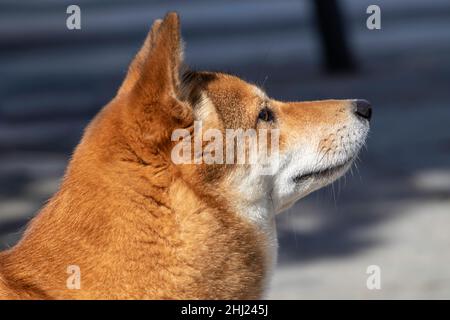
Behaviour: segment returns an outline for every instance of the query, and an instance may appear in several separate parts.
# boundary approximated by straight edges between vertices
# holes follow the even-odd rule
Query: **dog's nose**
[[[355,113],[359,116],[370,121],[372,114],[372,110],[370,102],[366,100],[362,99],[358,99],[354,101],[355,109]]]

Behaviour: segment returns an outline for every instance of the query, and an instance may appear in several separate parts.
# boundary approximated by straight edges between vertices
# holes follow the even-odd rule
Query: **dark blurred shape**
[[[322,48],[323,60],[326,70],[331,73],[341,73],[352,72],[356,70],[356,63],[349,45],[348,37],[344,22],[344,17],[340,6],[337,0],[312,0],[315,10],[316,22],[321,41]]]

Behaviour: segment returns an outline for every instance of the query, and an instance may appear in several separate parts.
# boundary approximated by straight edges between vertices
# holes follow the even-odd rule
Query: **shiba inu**
[[[371,108],[366,100],[334,100],[303,102],[283,102],[269,98],[261,89],[234,76],[221,73],[188,70],[183,65],[179,17],[170,12],[164,19],[155,21],[142,47],[132,62],[124,81],[112,101],[103,108],[87,128],[69,164],[59,190],[30,224],[21,241],[14,247],[0,254],[0,297],[4,299],[257,299],[263,297],[276,260],[277,241],[274,217],[301,198],[342,176],[351,165],[368,134]],[[204,130],[213,129],[225,136],[227,130],[265,130],[270,137],[277,131],[277,147],[278,159],[270,174],[262,172],[263,166],[238,163],[197,161],[179,163],[173,160],[174,150],[181,142],[172,136],[181,129],[184,135],[195,134],[194,122],[201,122]],[[212,139],[202,139],[202,151],[193,154],[191,159],[204,158]],[[246,141],[238,144],[246,154],[251,153]],[[220,145],[212,154],[220,151]]]

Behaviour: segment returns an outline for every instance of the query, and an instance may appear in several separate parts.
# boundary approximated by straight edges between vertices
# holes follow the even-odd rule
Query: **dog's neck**
[[[159,179],[150,177],[147,182],[144,176],[136,177],[144,184],[152,184],[153,192],[141,193],[142,189],[130,188],[126,182],[90,163],[90,169],[83,167],[87,162],[77,163],[76,156],[62,184],[61,189],[34,220],[21,242],[4,255],[2,271],[8,285],[22,292],[28,287],[28,297],[83,298],[238,298],[244,299],[261,297],[268,270],[268,247],[272,248],[273,244],[268,244],[266,235],[239,214],[222,207],[215,206],[196,193],[181,179],[173,179],[169,185],[158,185]],[[67,272],[69,266],[76,266],[80,268],[81,289],[67,289],[67,281],[70,276]],[[98,168],[95,174],[91,166]],[[211,290],[218,287],[224,290]]]
[[[276,214],[272,200],[270,196],[270,188],[263,197],[257,196],[252,199],[252,197],[240,202],[238,206],[238,211],[240,215],[258,229],[263,235],[266,244],[265,249],[265,258],[266,274],[263,285],[266,292],[269,286],[274,269],[277,261],[278,243],[275,219]],[[243,192],[241,195],[247,193]]]

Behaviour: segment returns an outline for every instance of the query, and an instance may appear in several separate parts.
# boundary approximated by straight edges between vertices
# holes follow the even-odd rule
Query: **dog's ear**
[[[119,95],[126,93],[137,93],[151,100],[158,99],[163,95],[177,96],[179,88],[180,68],[182,57],[182,52],[179,17],[174,11],[166,15],[163,21],[159,20],[155,21],[142,47],[131,64],[127,75],[119,91]]]
[[[181,125],[185,126],[192,121],[192,110],[188,104],[182,101],[180,83],[180,68],[182,61],[182,49],[179,18],[177,13],[171,12],[166,15],[163,21],[158,20],[154,23],[150,32],[143,46],[130,66],[129,71],[123,84],[119,90],[119,96],[128,93],[130,98],[135,106],[138,105],[142,106],[144,111],[152,111],[160,110]]]
[[[142,46],[139,51],[130,65],[126,76],[121,86],[118,91],[118,95],[122,95],[131,92],[140,77],[145,65],[146,60],[150,53],[152,47],[154,47],[156,37],[159,29],[163,20],[157,19],[153,24],[151,29],[148,34]]]

